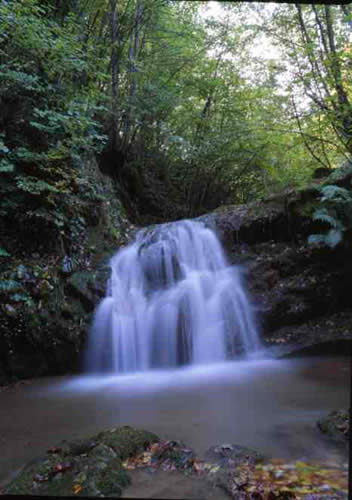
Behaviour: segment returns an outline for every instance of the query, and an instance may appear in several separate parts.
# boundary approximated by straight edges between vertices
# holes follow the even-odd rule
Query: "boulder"
[[[130,479],[122,464],[129,456],[142,451],[152,443],[158,441],[158,437],[150,432],[126,426],[106,431],[85,440],[70,442],[64,442],[48,450],[47,456],[32,461],[24,467],[12,481],[5,488],[2,493],[11,495],[58,496],[71,496],[120,497],[123,488],[130,484]]]

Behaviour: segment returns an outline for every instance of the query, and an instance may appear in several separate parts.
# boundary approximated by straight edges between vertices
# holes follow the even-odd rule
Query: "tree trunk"
[[[118,100],[119,96],[119,82],[120,64],[118,51],[119,37],[119,22],[117,8],[117,0],[110,0],[110,19],[111,41],[111,56],[110,60],[111,68],[111,105],[112,119],[111,142],[111,147],[112,151],[117,151],[119,142],[119,125],[118,116],[119,104]]]

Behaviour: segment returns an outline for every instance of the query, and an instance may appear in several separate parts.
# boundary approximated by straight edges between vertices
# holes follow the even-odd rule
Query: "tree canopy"
[[[45,218],[59,230],[66,215],[63,207],[57,205],[57,197],[66,192],[74,192],[80,180],[80,165],[87,153],[97,155],[103,168],[134,196],[138,191],[163,190],[165,203],[171,200],[182,209],[166,216],[195,215],[225,203],[238,203],[264,196],[282,188],[299,186],[309,181],[314,170],[320,167],[332,169],[349,160],[352,151],[351,40],[352,16],[350,6],[222,2],[218,15],[213,15],[209,3],[163,0],[67,0],[63,2],[44,0],[4,0],[0,6],[0,189],[3,200],[1,216],[23,220],[21,208],[25,202],[29,219]],[[159,197],[149,210],[162,212]]]

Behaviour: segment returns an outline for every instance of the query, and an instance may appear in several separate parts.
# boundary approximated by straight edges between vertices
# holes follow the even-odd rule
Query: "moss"
[[[93,449],[97,446],[97,442],[93,439],[83,439],[81,440],[77,440],[66,443],[61,447],[65,456],[76,456],[87,453]]]
[[[129,426],[125,426],[120,428],[109,431],[103,432],[96,437],[101,442],[114,449],[114,450],[120,457],[123,460],[143,450],[147,446],[152,443],[158,441],[158,437],[154,434],[147,431],[137,430]]]
[[[101,433],[90,438],[61,444],[60,453],[47,456],[29,463],[8,486],[3,493],[21,495],[28,494],[39,496],[44,495],[55,496],[74,495],[74,485],[82,486],[79,496],[120,496],[123,488],[130,484],[130,478],[122,466],[122,460],[143,450],[149,444],[158,440],[157,436],[147,431],[134,429],[126,426]],[[54,474],[53,469],[56,465],[69,462],[71,464],[70,468],[63,473]],[[43,480],[32,480],[36,477]]]
[[[312,217],[315,211],[319,206],[319,202],[317,201],[311,201],[303,204],[299,205],[295,208],[295,213],[300,216],[307,217]]]
[[[131,481],[125,470],[123,470],[120,459],[115,458],[109,462],[109,463],[104,469],[99,472],[98,477],[95,483],[98,490],[105,496],[120,496],[122,492],[122,488],[128,486]]]

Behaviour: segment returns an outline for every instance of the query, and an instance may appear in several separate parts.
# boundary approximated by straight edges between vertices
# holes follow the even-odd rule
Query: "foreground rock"
[[[347,498],[347,469],[331,468],[299,462],[286,464],[283,460],[266,459],[254,450],[232,444],[215,445],[207,451],[205,460],[198,459],[192,450],[179,441],[162,441],[152,433],[125,426],[100,433],[88,439],[62,443],[57,447],[49,449],[46,456],[31,462],[25,466],[1,493],[21,495],[77,496],[147,498],[172,498],[216,500],[229,499],[258,500],[291,498],[309,500],[322,498],[331,500]]]
[[[128,458],[142,451],[150,444],[158,441],[158,437],[151,433],[126,426],[101,433],[88,439],[64,444],[49,450],[47,456],[32,462],[27,465],[3,492],[8,494],[40,496],[44,495],[57,496],[87,496],[120,497],[123,488],[130,484],[130,478],[121,463]]]

